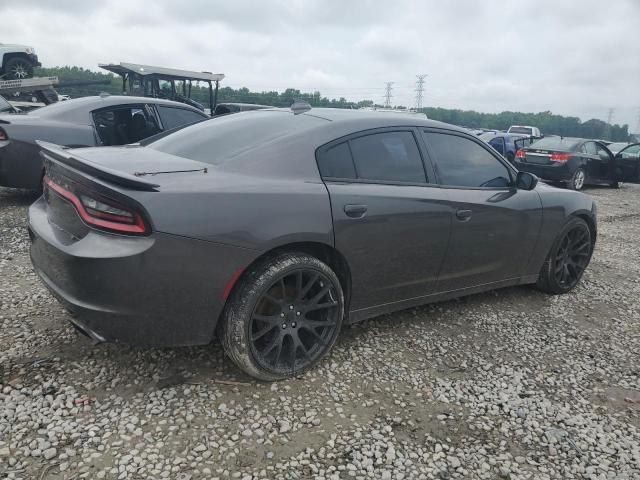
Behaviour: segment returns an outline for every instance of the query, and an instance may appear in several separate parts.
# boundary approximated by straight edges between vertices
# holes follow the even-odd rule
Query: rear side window
[[[348,143],[344,142],[329,148],[323,152],[318,162],[320,171],[322,177],[348,179],[356,179],[356,174]]]
[[[326,178],[358,179],[363,181],[421,183],[426,183],[426,177],[421,157],[414,137],[412,132],[388,132],[371,134],[355,138],[331,147],[321,153],[318,160],[321,175]]]
[[[597,155],[597,151],[596,144],[593,142],[588,142],[584,144],[584,149],[585,153],[592,155]]]
[[[475,187],[494,188],[507,187],[511,185],[511,178],[508,168],[483,147],[471,140],[460,136],[429,132],[424,132],[425,141],[435,156],[435,161],[441,184],[448,186],[465,187]]]
[[[187,109],[168,107],[160,105],[157,105],[158,111],[165,131],[168,130],[185,125],[197,122],[203,120],[205,116]]]

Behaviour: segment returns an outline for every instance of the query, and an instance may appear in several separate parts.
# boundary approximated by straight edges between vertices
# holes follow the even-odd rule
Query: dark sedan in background
[[[573,290],[588,265],[596,238],[596,206],[588,196],[539,184],[534,175],[517,171],[488,144],[459,128],[415,116],[353,110],[296,108],[292,110],[268,109],[223,116],[182,129],[144,146],[66,150],[45,144],[45,194],[28,209],[32,261],[39,276],[58,299],[75,313],[71,321],[94,340],[153,345],[188,345],[209,343],[217,330],[228,356],[245,372],[264,381],[296,375],[315,365],[332,347],[342,325],[408,307],[512,285],[535,284],[543,291],[556,294]]]
[[[48,141],[59,145],[71,147],[104,146],[121,145],[138,142],[143,139],[180,126],[209,118],[204,112],[179,102],[148,98],[104,95],[80,98],[52,104],[25,114],[0,114],[0,186],[40,190],[42,184],[43,167],[37,140]]]
[[[545,180],[564,183],[573,190],[581,190],[586,184],[602,184],[617,187],[619,181],[631,182],[636,181],[619,170],[616,166],[616,158],[606,146],[599,141],[577,138],[550,136],[537,141],[530,146],[520,150],[516,154],[515,165],[518,170],[532,173]]]

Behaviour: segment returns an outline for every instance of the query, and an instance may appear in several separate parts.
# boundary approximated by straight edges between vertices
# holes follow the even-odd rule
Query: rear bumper
[[[51,292],[74,316],[69,320],[96,340],[146,346],[172,346],[206,344],[212,340],[217,321],[224,306],[223,292],[226,284],[244,262],[249,262],[253,251],[158,233],[148,237],[130,237],[107,234],[92,230],[80,240],[74,239],[48,222],[46,203],[42,197],[29,208],[29,226],[31,241],[31,259],[36,272]]]
[[[571,179],[572,173],[569,167],[566,163],[559,163],[556,165],[541,165],[522,162],[516,159],[515,164],[516,168],[520,171],[532,173],[542,179],[552,181],[567,181]]]

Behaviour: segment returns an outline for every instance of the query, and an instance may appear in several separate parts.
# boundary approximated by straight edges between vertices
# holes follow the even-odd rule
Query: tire
[[[244,273],[229,298],[221,319],[220,337],[225,352],[238,367],[250,376],[263,381],[275,381],[299,375],[312,368],[329,353],[335,342],[341,328],[344,314],[344,295],[338,278],[331,268],[313,256],[303,253],[293,252],[268,257]],[[315,308],[312,302],[316,297]]]
[[[582,167],[578,167],[574,172],[571,178],[568,183],[568,187],[572,190],[579,191],[583,189],[586,179],[586,172]]]
[[[583,219],[574,216],[564,226],[554,242],[540,271],[536,287],[541,291],[552,294],[564,294],[572,290],[579,282],[590,261],[593,250],[591,233],[587,224]],[[560,271],[567,259],[574,263],[573,267],[566,267],[569,274],[575,273],[575,277],[570,281],[562,282]],[[563,250],[567,244],[565,239],[569,239],[568,244],[572,244],[571,239],[581,238],[580,246],[576,245],[574,255],[565,255]]]
[[[4,65],[4,69],[5,75],[7,79],[16,79],[21,80],[27,78],[33,77],[33,66],[30,61],[22,57],[13,57],[6,61]]]

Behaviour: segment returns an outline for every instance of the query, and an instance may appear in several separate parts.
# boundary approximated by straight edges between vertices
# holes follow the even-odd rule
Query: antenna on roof
[[[292,104],[290,108],[294,115],[298,115],[299,114],[304,113],[312,109],[311,105],[308,102],[300,100],[294,100],[294,103]]]

